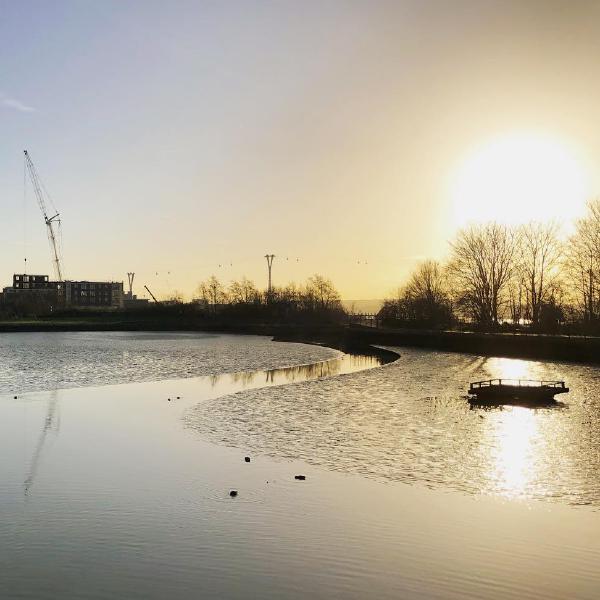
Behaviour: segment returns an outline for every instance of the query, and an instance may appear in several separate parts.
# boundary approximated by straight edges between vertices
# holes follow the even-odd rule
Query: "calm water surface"
[[[6,393],[0,397],[0,476],[0,597],[33,599],[292,598],[596,598],[600,583],[599,465],[598,374],[596,368],[399,349],[400,360],[383,366],[374,357],[350,357],[326,348],[269,342],[266,338],[188,334],[85,334],[11,334],[0,341],[0,378]],[[471,410],[463,397],[468,380],[495,377],[566,378],[573,391],[554,409]],[[300,472],[308,477],[301,483],[293,478]]]
[[[251,448],[275,456],[297,458],[331,469],[352,472],[392,481],[419,482],[431,487],[448,487],[470,493],[491,493],[513,498],[553,500],[566,503],[600,505],[600,369],[590,366],[500,358],[482,358],[469,355],[398,348],[401,359],[382,368],[321,381],[307,381],[283,388],[251,390],[210,401],[188,414],[188,423],[216,442]],[[469,381],[494,378],[565,379],[572,392],[556,397],[560,400],[553,408],[533,409],[520,407],[486,408],[472,407],[464,400]]]

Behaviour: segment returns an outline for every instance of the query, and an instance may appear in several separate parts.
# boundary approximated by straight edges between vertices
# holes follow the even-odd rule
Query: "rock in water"
[[[246,463],[252,462],[251,461],[250,457],[246,456],[244,460],[245,460]]]
[[[235,490],[231,490],[229,493],[230,497],[232,497],[232,498],[237,496],[238,494],[239,493]]]

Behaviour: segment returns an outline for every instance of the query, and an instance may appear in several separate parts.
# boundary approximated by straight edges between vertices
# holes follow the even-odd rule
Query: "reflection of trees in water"
[[[227,377],[231,383],[244,387],[249,387],[261,380],[266,384],[301,381],[334,376],[339,374],[343,371],[347,372],[364,369],[382,364],[383,360],[377,356],[358,354],[348,355],[341,357],[310,364],[250,372],[242,372],[209,376],[211,387],[215,387]]]
[[[254,372],[243,372],[230,374],[229,377],[232,383],[239,384],[244,386],[248,386],[253,383],[258,374],[264,371]]]
[[[333,359],[319,363],[251,372],[243,372],[226,375],[221,375],[211,376],[210,380],[213,387],[225,377],[228,377],[232,383],[246,387],[252,385],[255,381],[260,380],[267,384],[272,384],[282,381],[291,382],[295,381],[336,375],[341,371],[342,359]]]
[[[271,370],[267,372],[269,382],[274,382],[279,379],[283,378],[287,381],[293,381],[307,379],[312,379],[322,377],[335,375],[340,372],[342,363],[341,359],[331,359],[333,360],[323,362],[280,369]]]
[[[291,367],[275,369],[266,371],[267,378],[267,382],[272,383],[283,380],[290,382],[334,376],[339,374],[343,371],[352,371],[380,365],[381,361],[378,357],[366,355],[348,355],[342,357],[316,363]]]

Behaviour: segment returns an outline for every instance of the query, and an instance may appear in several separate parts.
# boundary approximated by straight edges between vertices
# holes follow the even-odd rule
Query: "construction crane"
[[[60,216],[54,207],[55,214],[49,218],[44,197],[48,197],[38,175],[35,167],[29,155],[27,150],[24,150],[25,162],[28,173],[35,192],[36,198],[44,219],[47,229],[47,233],[51,248],[53,265],[55,274],[58,281],[63,281],[63,270],[57,240],[57,236],[55,230],[55,224],[60,225]]]
[[[154,295],[147,286],[148,285],[144,285],[145,288],[148,292],[154,301],[154,302],[158,304],[159,302]]]

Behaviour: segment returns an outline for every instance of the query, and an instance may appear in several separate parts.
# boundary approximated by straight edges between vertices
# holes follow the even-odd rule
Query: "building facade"
[[[56,282],[58,298],[65,306],[74,307],[101,307],[122,308],[124,305],[123,282],[118,282],[73,281]]]
[[[51,281],[47,275],[13,274],[13,286],[4,288],[4,300],[19,299],[43,294],[49,298],[54,298],[55,305],[60,308],[65,307],[113,308],[114,309],[123,308],[124,302],[123,282],[79,281]]]
[[[16,290],[23,289],[51,289],[51,287],[48,275],[37,275],[17,274],[13,274],[13,288]]]

